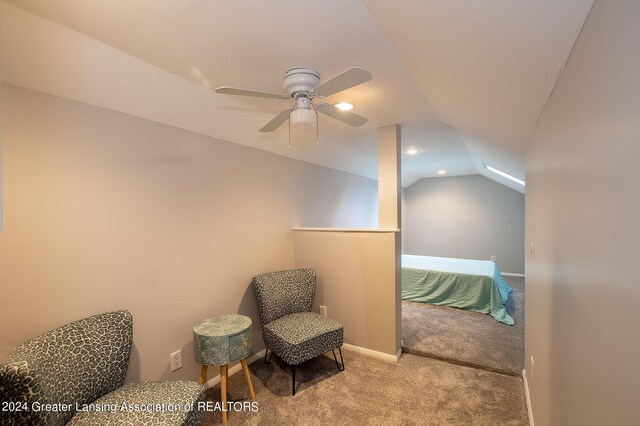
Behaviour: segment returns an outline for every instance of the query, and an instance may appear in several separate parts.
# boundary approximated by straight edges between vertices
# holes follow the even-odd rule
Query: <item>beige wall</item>
[[[489,260],[495,254],[497,264],[502,272],[523,274],[524,270],[524,194],[479,175],[429,178],[418,180],[404,191],[403,253],[407,254]]]
[[[296,231],[294,236],[295,258],[294,262],[296,267],[312,267],[317,270],[318,285],[314,310],[318,313],[319,305],[326,305],[328,315],[342,323],[345,329],[345,342],[350,344],[395,356],[400,342],[400,334],[396,327],[399,323],[396,319],[399,315],[399,281],[396,281],[396,249],[399,242],[398,232],[345,232],[323,231]]]
[[[232,312],[248,314],[259,324],[250,278],[259,273],[293,267],[293,226],[306,212],[294,195],[301,192],[296,176],[330,176],[332,187],[313,186],[308,198],[325,200],[315,208],[319,218],[326,204],[343,210],[365,208],[376,201],[345,199],[339,189],[341,179],[354,192],[356,177],[119,113],[10,86],[3,86],[3,230],[0,234],[0,362],[22,341],[75,319],[113,309],[129,309],[134,315],[134,350],[128,379],[196,379],[199,367],[193,361],[191,328],[196,321],[213,315]],[[174,373],[169,373],[169,353],[182,348],[184,368]],[[254,327],[255,351],[263,347],[258,327]]]
[[[640,286],[638,282],[638,262],[640,251],[640,200],[638,189],[640,185],[640,48],[640,1],[596,1],[568,63],[536,128],[526,154],[526,240],[535,242],[534,255],[527,256],[526,317],[526,368],[536,426],[555,425],[637,425],[640,421],[640,336]]]

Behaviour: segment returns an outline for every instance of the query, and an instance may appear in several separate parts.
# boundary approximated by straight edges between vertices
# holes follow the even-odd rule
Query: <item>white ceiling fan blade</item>
[[[214,89],[217,93],[233,95],[248,96],[264,98],[281,99],[287,99],[288,96],[280,94],[244,89],[224,86]]]
[[[313,91],[316,95],[325,97],[366,82],[372,79],[371,73],[358,67],[352,67],[341,74],[315,87]]]
[[[290,114],[294,109],[287,109],[280,113],[262,128],[259,131],[265,133],[274,131],[284,123],[288,119]]]
[[[317,111],[353,127],[359,127],[365,124],[368,120],[368,119],[353,113],[341,110],[334,106],[326,103],[322,103],[316,106]]]

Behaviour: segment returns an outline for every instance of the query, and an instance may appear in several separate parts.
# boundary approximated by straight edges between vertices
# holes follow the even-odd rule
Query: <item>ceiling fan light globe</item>
[[[291,125],[301,130],[305,131],[317,127],[317,117],[315,112],[309,109],[297,109],[292,111],[290,115]]]

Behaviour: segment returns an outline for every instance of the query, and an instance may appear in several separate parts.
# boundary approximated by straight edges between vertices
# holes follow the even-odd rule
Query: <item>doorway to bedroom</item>
[[[434,167],[434,176],[415,181],[403,188],[402,199],[402,351],[452,363],[519,377],[524,367],[524,190],[519,191],[478,174],[451,176]],[[403,171],[410,160],[403,155]]]

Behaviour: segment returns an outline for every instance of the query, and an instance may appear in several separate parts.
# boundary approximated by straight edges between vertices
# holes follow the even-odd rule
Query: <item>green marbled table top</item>
[[[200,336],[215,337],[222,337],[237,334],[245,330],[251,326],[252,322],[251,318],[243,315],[235,314],[229,314],[206,319],[197,324],[193,329],[194,333]]]

